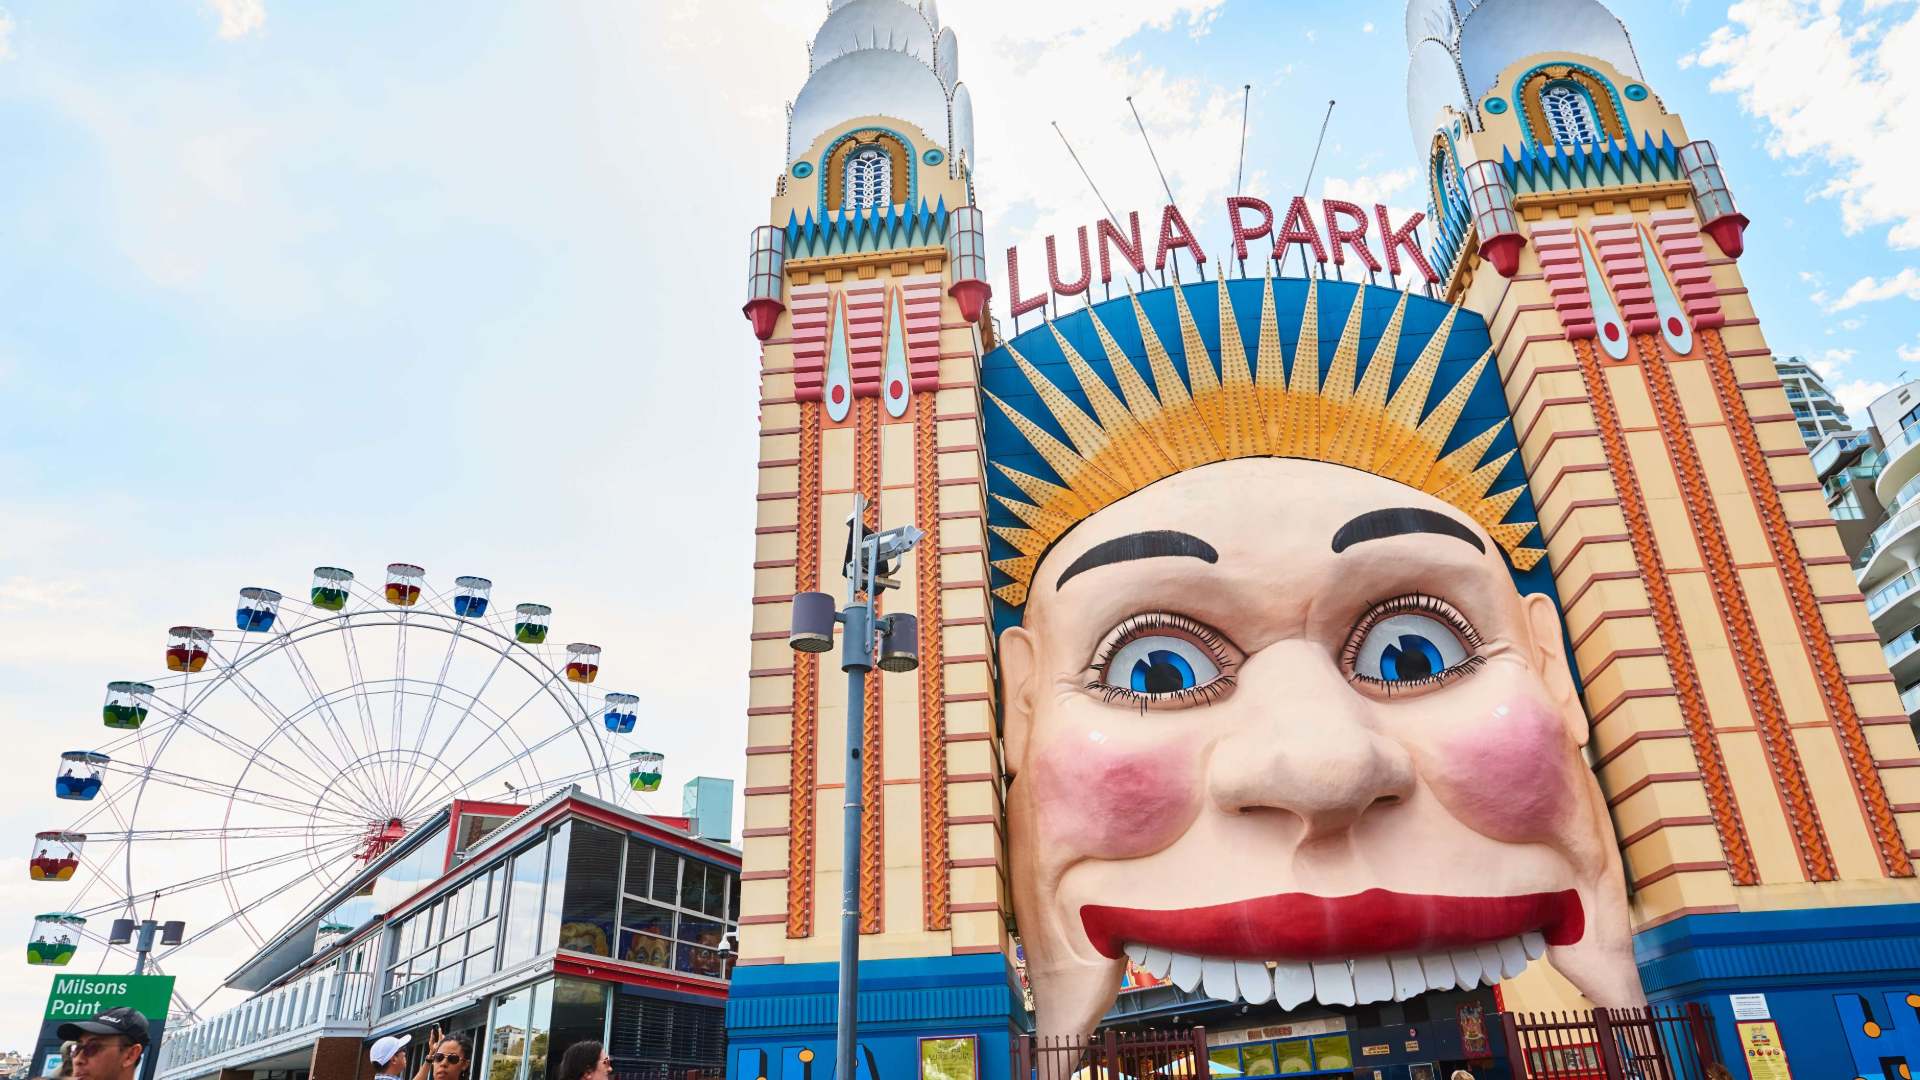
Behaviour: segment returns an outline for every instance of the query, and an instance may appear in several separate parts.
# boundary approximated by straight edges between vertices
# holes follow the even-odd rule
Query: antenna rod
[[[1243,121],[1240,139],[1239,160],[1236,174],[1235,195],[1239,197],[1243,192],[1244,166],[1248,120],[1250,108],[1250,84],[1243,84]],[[1244,258],[1239,260],[1242,277],[1246,275]]]
[[[1167,196],[1169,204],[1177,206],[1177,201],[1174,196],[1143,123],[1132,96],[1128,95],[1126,99],[1160,179]],[[1202,281],[1206,281],[1203,264],[1196,258],[1196,269]],[[1176,251],[1174,263],[1176,283],[1178,280]]]
[[[1317,169],[1317,163],[1322,151],[1332,112],[1337,101],[1330,99],[1305,183],[1302,189],[1302,194],[1310,196],[1312,180]],[[1303,277],[1310,273],[1304,248],[1302,251]]]
[[[1074,149],[1071,145],[1057,121],[1051,121],[1052,125],[1083,175],[1091,189],[1101,203],[1115,227],[1119,227],[1118,219],[1092,179],[1088,171]]]

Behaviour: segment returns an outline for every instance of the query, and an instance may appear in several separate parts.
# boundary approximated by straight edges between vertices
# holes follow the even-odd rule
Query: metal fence
[[[1013,1080],[1202,1080],[1210,1075],[1205,1027],[1196,1027],[1174,1032],[1098,1032],[1088,1038],[1019,1036],[1013,1044]]]
[[[1696,1004],[1680,1009],[1639,1009],[1552,1013],[1503,1013],[1499,1015],[1509,1066],[1516,1080],[1704,1080],[1706,1067],[1720,1060],[1709,1012]]]

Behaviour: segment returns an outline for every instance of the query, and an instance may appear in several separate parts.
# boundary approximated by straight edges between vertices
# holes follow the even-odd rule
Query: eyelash
[[[1228,654],[1225,638],[1215,630],[1186,616],[1168,613],[1148,613],[1130,617],[1113,630],[1090,667],[1093,674],[1083,689],[1098,694],[1107,705],[1122,701],[1137,702],[1143,714],[1152,703],[1180,707],[1192,704],[1210,704],[1226,694],[1237,683],[1232,671],[1235,663]],[[1101,676],[1121,648],[1152,631],[1176,631],[1200,644],[1210,655],[1220,673],[1218,677],[1206,684],[1161,695],[1148,695],[1104,682]]]
[[[1350,633],[1340,655],[1341,666],[1351,680],[1377,690],[1387,696],[1439,686],[1473,674],[1486,665],[1488,659],[1480,653],[1485,641],[1469,621],[1448,602],[1428,594],[1410,594],[1373,605]],[[1407,613],[1422,614],[1438,619],[1456,632],[1470,654],[1465,660],[1451,668],[1421,679],[1392,682],[1357,673],[1354,669],[1360,648],[1370,630],[1384,619]]]

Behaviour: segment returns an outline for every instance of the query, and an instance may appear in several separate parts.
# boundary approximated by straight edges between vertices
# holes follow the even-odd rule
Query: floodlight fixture
[[[916,616],[906,613],[893,613],[881,619],[881,635],[877,666],[884,671],[898,673],[909,672],[918,667],[918,628]]]
[[[834,647],[834,627],[838,617],[834,598],[829,594],[821,592],[805,592],[794,595],[789,643],[795,651],[806,653],[826,653]]]
[[[184,935],[185,922],[181,920],[171,920],[163,923],[161,927],[160,944],[167,946],[175,946],[180,944]]]
[[[122,918],[113,920],[109,931],[108,944],[113,945],[120,945],[129,944],[132,940],[136,925],[135,920]]]

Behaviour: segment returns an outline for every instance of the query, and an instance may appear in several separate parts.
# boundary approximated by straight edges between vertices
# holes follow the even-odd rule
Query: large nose
[[[1377,729],[1372,714],[1374,705],[1351,684],[1324,650],[1308,642],[1280,642],[1247,659],[1241,670],[1238,688],[1227,706],[1236,712],[1234,729],[1216,744],[1209,766],[1209,785],[1216,804],[1230,813],[1284,812],[1298,817],[1305,827],[1302,843],[1338,836],[1351,829],[1367,812],[1408,799],[1414,788],[1414,766],[1405,746]]]

